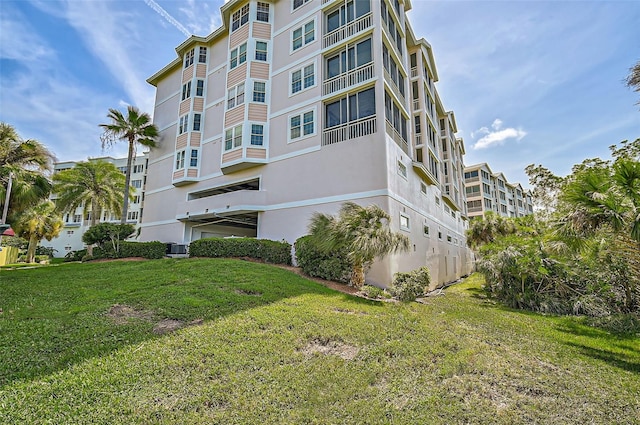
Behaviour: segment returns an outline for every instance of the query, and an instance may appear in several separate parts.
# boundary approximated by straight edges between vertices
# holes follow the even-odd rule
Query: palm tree
[[[365,271],[376,258],[380,258],[392,253],[409,250],[409,239],[404,235],[392,232],[389,226],[390,216],[375,204],[364,208],[352,202],[343,204],[337,216],[316,213],[312,216],[309,228],[313,241],[321,250],[329,252],[344,248],[353,267],[351,283],[355,288],[361,288],[365,281]]]
[[[44,238],[50,240],[58,235],[63,227],[63,222],[52,201],[47,200],[19,214],[16,220],[15,227],[18,235],[28,240],[27,257],[27,262],[31,263],[34,262],[36,249],[39,242]]]
[[[513,221],[505,218],[496,214],[492,211],[487,211],[482,218],[475,218],[471,220],[469,228],[467,231],[467,239],[470,246],[474,248],[483,244],[493,242],[496,238],[496,237],[514,233],[516,231],[516,227]]]
[[[100,124],[100,127],[105,129],[102,139],[103,148],[112,145],[118,140],[124,140],[128,142],[128,155],[126,172],[125,176],[124,199],[121,218],[121,223],[125,225],[127,218],[129,195],[129,190],[132,164],[135,153],[136,143],[151,148],[156,146],[156,141],[159,135],[159,130],[151,121],[150,116],[146,113],[142,113],[135,107],[129,105],[126,118],[119,110],[113,109],[109,109],[109,114],[106,116],[113,121],[109,124]]]
[[[75,167],[56,173],[53,177],[54,184],[53,191],[57,196],[56,203],[58,209],[64,213],[72,213],[79,207],[83,206],[83,216],[91,210],[91,226],[95,225],[98,218],[105,212],[121,212],[124,200],[123,195],[125,187],[125,177],[113,164],[103,161],[78,162]]]
[[[0,211],[4,208],[7,187],[11,176],[12,186],[9,201],[8,217],[13,217],[18,212],[35,204],[49,195],[51,186],[46,176],[51,170],[54,156],[46,147],[36,140],[23,140],[11,125],[4,123],[0,123]]]
[[[557,231],[559,235],[578,235],[583,237],[589,237],[606,230],[611,236],[609,242],[612,252],[617,253],[617,257],[626,263],[629,274],[628,279],[623,279],[626,301],[626,308],[630,310],[634,303],[633,295],[635,288],[640,282],[640,162],[628,157],[621,157],[616,160],[612,167],[604,166],[586,168],[576,173],[563,190],[561,198],[568,212],[560,222]]]

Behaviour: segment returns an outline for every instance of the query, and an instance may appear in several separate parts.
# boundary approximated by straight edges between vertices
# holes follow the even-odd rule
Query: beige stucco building
[[[306,233],[309,219],[314,212],[336,213],[345,200],[363,205],[376,204],[392,215],[391,227],[411,237],[411,252],[387,257],[374,265],[367,275],[368,281],[381,285],[389,284],[395,272],[429,266],[434,284],[452,281],[469,272],[472,260],[466,245],[467,214],[463,182],[464,141],[456,137],[455,115],[444,107],[435,85],[438,77],[431,45],[415,36],[404,13],[411,8],[410,1],[367,0],[347,1],[320,0],[266,1],[231,0],[221,8],[223,25],[207,37],[191,37],[176,48],[177,58],[147,80],[157,88],[153,122],[162,130],[159,146],[150,152],[144,217],[140,239],[184,243],[210,236],[247,236],[292,242]]]
[[[464,181],[467,200],[467,210],[470,218],[483,216],[488,210],[504,217],[521,217],[526,215],[533,214],[533,203],[532,196],[529,190],[524,189],[520,183],[509,183],[502,172],[493,172],[486,162],[465,167],[464,172]]]

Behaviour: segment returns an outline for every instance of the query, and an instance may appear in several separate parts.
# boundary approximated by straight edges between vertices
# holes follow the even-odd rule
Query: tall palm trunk
[[[351,283],[355,288],[360,289],[362,288],[365,282],[365,272],[364,267],[362,263],[357,263],[353,265],[353,270],[351,279]]]
[[[129,199],[130,184],[131,174],[131,169],[133,160],[134,144],[134,139],[131,137],[129,140],[129,144],[127,164],[125,176],[124,200],[121,220],[121,224],[126,224],[127,218]]]
[[[96,225],[97,204],[96,200],[92,197],[91,206],[91,216],[90,227],[92,227]],[[87,244],[87,255],[92,256],[93,254],[93,250],[94,246],[93,244],[89,244],[88,246]]]

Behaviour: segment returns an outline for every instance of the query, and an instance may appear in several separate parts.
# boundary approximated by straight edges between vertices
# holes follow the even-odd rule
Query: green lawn
[[[476,276],[423,303],[377,303],[338,293],[286,271],[266,265],[236,260],[188,259],[63,265],[23,270],[0,270],[0,424],[54,424],[339,424],[572,423],[625,424],[640,423],[640,340],[636,337],[620,337],[582,325],[579,319],[543,316],[501,308],[486,299],[478,289],[482,281]],[[182,329],[159,335],[157,325],[183,324]]]

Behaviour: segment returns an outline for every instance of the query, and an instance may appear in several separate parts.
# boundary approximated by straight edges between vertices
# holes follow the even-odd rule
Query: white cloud
[[[482,127],[474,132],[471,133],[472,138],[475,138],[478,134],[483,136],[473,145],[473,149],[485,149],[497,145],[501,145],[510,139],[515,139],[518,141],[525,137],[527,133],[523,129],[509,128],[502,128],[503,124],[502,120],[496,118],[491,125],[491,130],[486,127]]]

